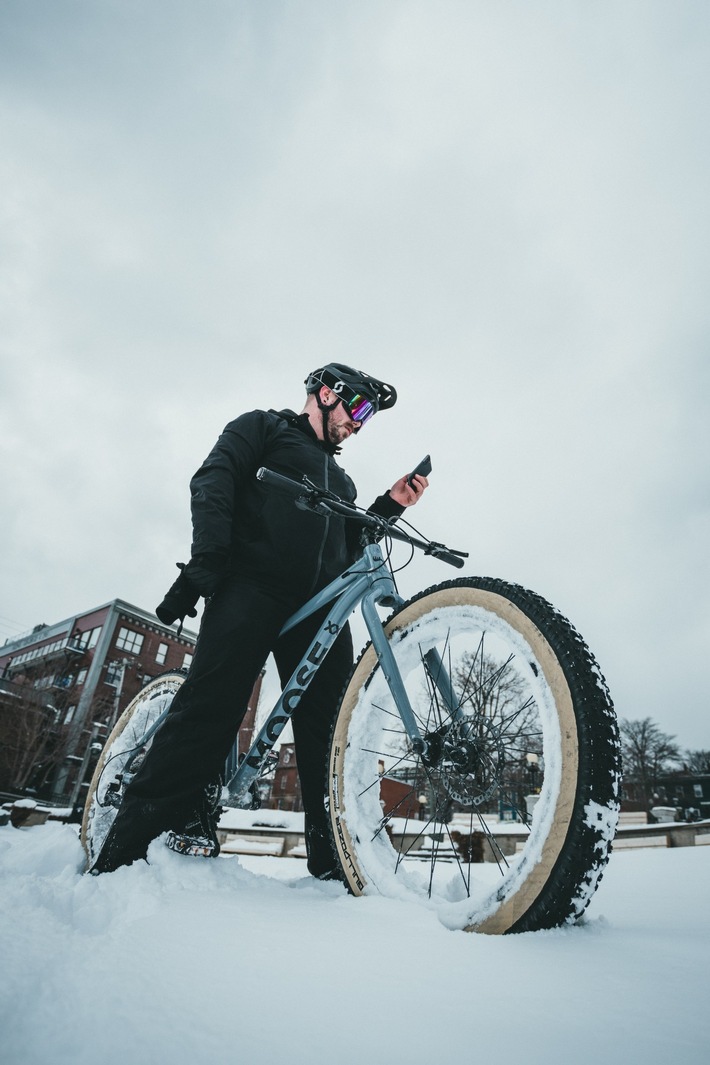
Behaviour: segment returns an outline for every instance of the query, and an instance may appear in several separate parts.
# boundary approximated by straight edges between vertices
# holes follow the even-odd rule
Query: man
[[[91,872],[101,873],[145,857],[150,841],[169,829],[168,844],[184,854],[218,855],[216,827],[221,771],[243,718],[252,688],[269,654],[273,652],[282,684],[288,680],[325,615],[311,617],[279,639],[279,631],[288,617],[311,596],[341,573],[357,554],[357,527],[338,516],[323,517],[296,507],[292,500],[255,478],[261,465],[299,481],[305,473],[312,482],[351,502],[356,497],[355,485],[334,459],[343,443],[379,411],[393,407],[397,394],[392,387],[360,371],[333,362],[312,372],[306,380],[307,399],[302,413],[253,410],[230,423],[191,482],[193,534],[192,557],[157,612],[171,623],[202,595],[207,601],[191,668],[130,787]],[[324,800],[330,729],[354,658],[349,627],[344,627],[291,718],[304,806],[308,870],[323,879],[338,877],[338,866],[331,847]],[[427,478],[402,476],[369,510],[391,519],[418,501],[427,486]]]

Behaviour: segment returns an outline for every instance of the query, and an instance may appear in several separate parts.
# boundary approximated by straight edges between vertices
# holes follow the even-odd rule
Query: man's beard
[[[332,418],[332,415],[329,415],[327,425],[328,440],[332,445],[337,446],[341,444],[346,439],[351,435],[346,426],[341,423],[335,423]]]

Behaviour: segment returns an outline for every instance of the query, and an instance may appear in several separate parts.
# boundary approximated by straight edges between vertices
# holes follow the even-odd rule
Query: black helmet
[[[368,399],[378,411],[393,407],[397,398],[396,390],[391,386],[361,371],[342,364],[330,363],[310,373],[305,382],[307,394],[319,393],[320,388],[325,385],[337,393],[344,389],[360,394]]]

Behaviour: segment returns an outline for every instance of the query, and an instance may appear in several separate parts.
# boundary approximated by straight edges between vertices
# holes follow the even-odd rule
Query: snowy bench
[[[699,822],[670,822],[663,824],[641,825],[629,825],[620,827],[617,831],[614,843],[615,848],[620,848],[638,846],[663,846],[671,848],[676,847],[694,846],[700,836],[700,843],[707,843],[710,836],[710,819]]]
[[[48,819],[50,812],[48,808],[40,807],[35,800],[28,799],[21,799],[11,803],[3,804],[3,811],[7,812],[10,823],[17,828],[21,828],[44,824]]]
[[[229,836],[221,846],[221,854],[238,854],[281,857],[285,855],[286,847],[286,841],[284,837],[270,835],[266,836],[250,834],[246,836]]]

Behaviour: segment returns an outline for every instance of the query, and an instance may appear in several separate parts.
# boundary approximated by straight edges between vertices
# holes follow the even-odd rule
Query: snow
[[[314,882],[300,860],[244,856],[209,861],[178,856],[156,841],[149,850],[150,861],[98,877],[82,876],[83,857],[74,827],[51,823],[29,829],[0,828],[0,958],[0,1060],[13,1064],[146,1065],[166,1061],[174,1065],[264,1060],[349,1065],[367,1060],[415,1065],[461,1058],[483,1060],[490,1054],[518,1057],[529,1065],[574,1059],[575,1065],[681,1061],[686,1065],[707,1061],[707,945],[710,928],[710,847],[624,851],[614,855],[583,924],[550,932],[496,938],[447,931],[430,911],[411,903],[375,897],[351,898],[339,884]]]
[[[262,808],[255,811],[235,808],[228,808],[223,810],[218,824],[221,829],[236,831],[245,829],[260,830],[267,832],[279,830],[304,833],[304,812],[295,812]]]

